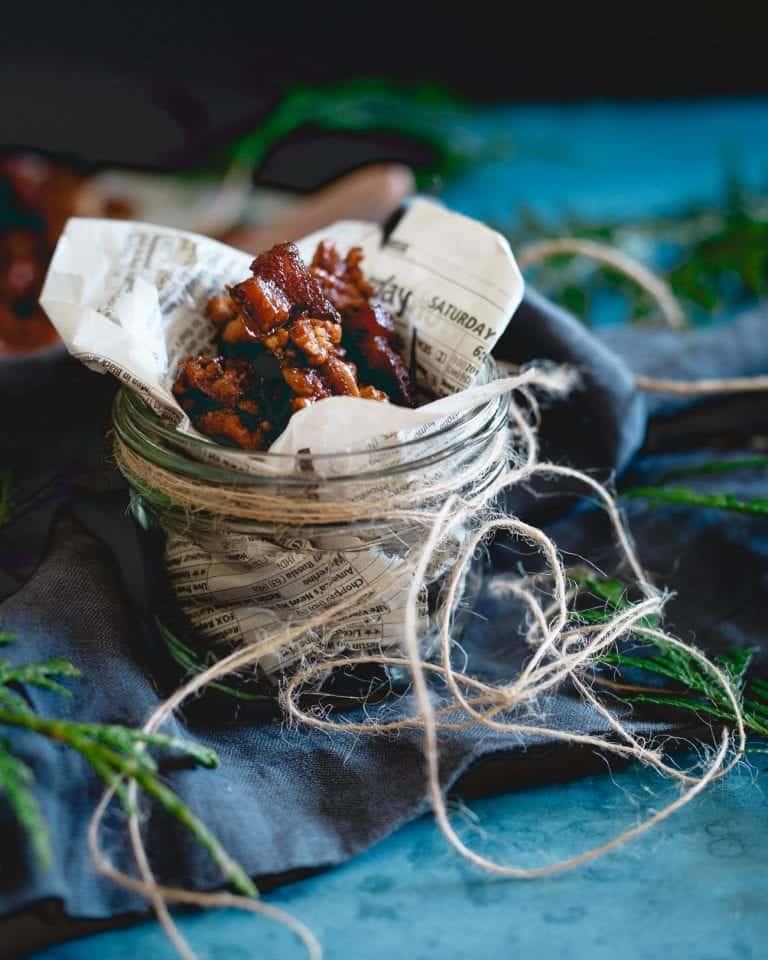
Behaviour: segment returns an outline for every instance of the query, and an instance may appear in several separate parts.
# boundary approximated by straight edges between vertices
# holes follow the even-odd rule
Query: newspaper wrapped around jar
[[[54,255],[40,301],[72,354],[93,369],[115,375],[124,386],[115,405],[116,459],[132,486],[132,511],[143,527],[160,530],[166,579],[198,651],[257,642],[285,623],[308,623],[301,641],[271,652],[257,664],[263,674],[276,674],[321,649],[324,656],[342,650],[397,650],[401,643],[409,574],[436,507],[455,494],[466,500],[483,492],[506,465],[511,450],[505,406],[510,391],[527,383],[527,375],[499,378],[489,354],[523,297],[523,280],[505,238],[483,225],[427,201],[414,201],[387,236],[377,224],[340,222],[298,242],[307,262],[320,239],[332,239],[343,254],[353,245],[364,249],[363,268],[379,302],[391,312],[419,390],[438,399],[413,409],[352,397],[330,397],[297,412],[267,452],[248,453],[223,447],[198,434],[175,400],[171,389],[180,360],[212,349],[213,331],[203,309],[209,298],[248,275],[251,256],[208,238],[142,223],[70,219]],[[468,532],[465,517],[434,550],[422,589],[421,630],[426,648],[440,599],[440,583]],[[367,598],[336,622],[317,627],[318,614],[342,597],[363,592]]]

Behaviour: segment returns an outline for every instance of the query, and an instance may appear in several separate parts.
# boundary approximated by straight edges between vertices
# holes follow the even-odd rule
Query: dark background
[[[507,5],[391,3],[338,4],[198,2],[166,3],[22,2],[4,3],[0,28],[0,144],[31,146],[72,154],[90,161],[171,167],[199,162],[216,145],[253,126],[286,89],[298,83],[320,84],[361,76],[381,76],[403,84],[437,83],[467,98],[483,102],[625,98],[710,97],[767,93],[764,44],[768,29],[768,5],[730,3],[684,9],[687,5],[646,6],[540,3]]]

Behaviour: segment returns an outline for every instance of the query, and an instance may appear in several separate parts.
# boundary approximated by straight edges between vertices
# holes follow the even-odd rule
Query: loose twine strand
[[[187,681],[153,711],[142,729],[154,733],[186,702],[212,682],[255,665],[264,657],[311,635],[313,650],[339,618],[361,609],[407,575],[410,585],[406,607],[402,656],[375,654],[316,659],[286,678],[280,699],[286,716],[296,724],[348,735],[385,735],[413,727],[421,731],[428,792],[439,830],[461,856],[485,871],[505,877],[524,879],[559,873],[600,857],[670,817],[737,764],[746,747],[746,729],[739,699],[726,673],[694,646],[646,624],[648,616],[661,615],[668,597],[655,588],[642,568],[615,500],[603,484],[576,469],[539,461],[535,409],[527,411],[512,398],[508,411],[515,440],[515,456],[493,483],[476,496],[449,491],[439,511],[421,510],[414,503],[377,510],[377,519],[396,521],[418,517],[425,526],[426,538],[418,549],[372,584],[365,585],[309,619],[285,625],[274,634],[236,649]],[[473,851],[458,835],[450,820],[441,782],[439,732],[472,727],[497,731],[514,736],[545,737],[642,762],[679,784],[682,792],[661,809],[602,844],[565,859],[532,868],[502,863]],[[620,640],[633,634],[659,641],[688,655],[720,685],[734,715],[733,730],[725,726],[702,767],[685,771],[666,762],[661,744],[650,744],[626,726],[625,718],[599,700],[589,682],[595,662]],[[623,559],[643,597],[599,624],[584,624],[571,606],[578,591],[570,587],[556,545],[545,532],[513,516],[489,514],[499,495],[534,478],[566,478],[584,484],[607,513]],[[500,587],[521,599],[530,616],[526,639],[532,652],[517,676],[502,684],[491,684],[453,666],[452,619],[460,598],[464,572],[481,544],[500,530],[536,548],[544,558],[547,576],[513,576]],[[88,845],[96,870],[124,888],[147,897],[171,943],[184,960],[196,958],[169,911],[169,904],[240,908],[272,919],[292,930],[304,945],[310,960],[320,960],[323,952],[314,934],[291,914],[258,900],[223,892],[206,893],[161,885],[154,876],[141,832],[136,783],[128,782],[129,836],[138,877],[116,868],[101,847],[100,827],[118,786],[108,787],[94,812],[88,828]],[[329,671],[363,665],[406,669],[410,672],[414,714],[393,721],[373,716],[363,721],[337,720],[301,708],[301,691],[317,688]],[[474,532],[464,542],[448,575],[440,623],[439,663],[423,660],[419,630],[419,595],[432,559],[447,534],[458,524],[474,524]],[[522,264],[565,252],[583,252],[630,275],[655,297],[670,326],[680,326],[660,281],[649,284],[646,269],[619,252],[588,241],[553,241],[528,250]],[[568,682],[608,725],[609,735],[559,729],[544,723],[547,697]],[[705,381],[688,385],[637,377],[638,387],[683,394],[731,392],[752,381]],[[149,464],[123,444],[117,446],[118,461],[130,476],[146,477]],[[436,707],[428,678],[441,679],[451,697]],[[768,389],[768,378],[757,378],[762,384],[743,389]],[[534,372],[526,386],[542,382]]]
[[[686,329],[686,317],[674,293],[666,282],[651,270],[619,249],[610,245],[583,238],[571,237],[564,237],[532,243],[524,247],[517,253],[517,260],[522,269],[563,254],[574,254],[581,255],[615,269],[633,281],[650,295],[657,305],[661,316],[668,327],[679,330]]]
[[[712,396],[733,393],[763,392],[768,391],[768,376],[741,377],[735,378],[720,378],[686,381],[680,381],[665,379],[658,379],[641,375],[635,375],[635,383],[642,391],[687,397],[704,396]]]
[[[677,297],[666,281],[644,265],[612,245],[577,237],[564,237],[529,244],[518,252],[517,259],[522,269],[564,254],[576,254],[613,268],[634,282],[649,294],[659,310],[659,317],[667,327],[681,332],[687,328],[687,320]],[[634,378],[635,385],[642,391],[687,397],[710,396],[732,393],[768,391],[768,376],[700,379],[684,381],[651,377],[637,374]]]

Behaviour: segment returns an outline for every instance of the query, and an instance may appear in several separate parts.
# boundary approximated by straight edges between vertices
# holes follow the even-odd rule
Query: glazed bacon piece
[[[258,338],[271,334],[286,322],[292,314],[305,311],[314,319],[340,322],[338,312],[326,298],[318,282],[309,272],[302,261],[297,246],[292,243],[280,244],[257,256],[251,264],[252,277],[230,288],[230,294],[244,319],[246,328]]]
[[[367,304],[360,308],[347,311],[344,316],[344,329],[350,355],[355,358],[366,379],[378,383],[398,405],[413,407],[415,403],[414,388],[408,371],[402,358],[394,349],[392,345],[395,335],[394,323],[390,314],[378,304]]]
[[[363,250],[358,247],[351,248],[346,257],[342,258],[332,241],[323,241],[317,247],[310,270],[321,285],[325,295],[341,314],[345,345],[362,376],[382,389],[399,405],[414,406],[414,392],[409,373],[401,357],[394,348],[395,328],[390,314],[383,307],[369,303],[374,289],[365,279],[360,265],[363,258]]]
[[[394,349],[395,329],[391,316],[382,308],[370,304],[373,289],[361,272],[362,249],[354,248],[343,258],[330,241],[320,243],[308,270],[293,243],[280,244],[256,257],[251,264],[252,276],[207,302],[206,314],[218,331],[216,339],[223,356],[190,358],[183,362],[172,390],[199,430],[221,441],[251,450],[262,449],[283,429],[290,414],[320,399],[335,395],[346,395],[386,402],[390,396],[402,405],[413,405],[413,391],[405,364]],[[359,372],[367,383],[360,384]]]

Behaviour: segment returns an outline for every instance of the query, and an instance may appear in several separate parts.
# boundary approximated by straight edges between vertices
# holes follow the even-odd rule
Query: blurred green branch
[[[768,294],[768,195],[750,192],[735,174],[728,173],[725,178],[721,204],[692,204],[672,216],[647,218],[632,222],[594,221],[575,216],[564,216],[554,227],[526,208],[514,217],[495,225],[510,238],[513,249],[529,242],[566,235],[591,239],[615,246],[653,266],[664,277],[694,324],[708,322],[721,312],[754,302]],[[597,266],[571,255],[562,255],[540,266],[531,274],[540,289],[589,324],[596,305],[620,297],[626,304],[626,317],[635,323],[653,319],[653,302],[632,281],[608,267]]]
[[[388,81],[368,77],[326,87],[298,86],[288,91],[258,128],[238,139],[226,149],[226,164],[258,167],[276,145],[299,129],[308,125],[326,130],[361,133],[378,131],[394,133],[428,145],[436,155],[435,163],[415,171],[418,186],[422,189],[432,188],[434,178],[454,176],[478,163],[509,154],[512,149],[511,140],[499,137],[492,140],[472,130],[466,120],[470,108],[460,99],[438,87],[426,85],[415,88],[400,88]]]

